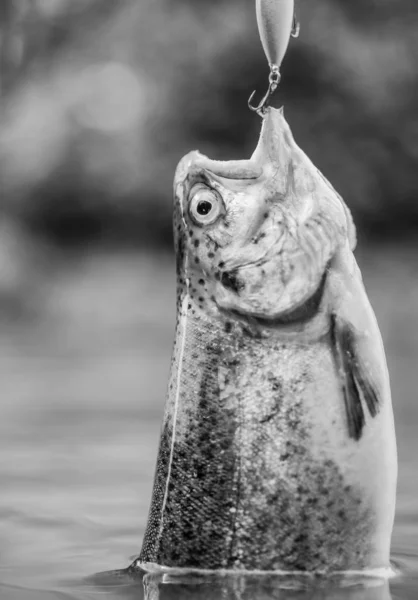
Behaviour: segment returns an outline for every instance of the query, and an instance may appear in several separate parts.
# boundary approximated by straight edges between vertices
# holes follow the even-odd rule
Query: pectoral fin
[[[331,336],[336,363],[343,393],[347,417],[349,436],[357,441],[361,438],[365,422],[365,415],[363,405],[365,404],[372,417],[376,416],[380,407],[380,402],[377,387],[370,374],[365,367],[365,361],[361,356],[359,346],[356,342],[356,334],[350,326],[334,314],[331,314]]]

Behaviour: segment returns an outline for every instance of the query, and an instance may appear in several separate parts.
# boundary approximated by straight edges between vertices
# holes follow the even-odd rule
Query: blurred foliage
[[[253,152],[261,121],[247,109],[247,99],[253,88],[265,92],[268,69],[258,36],[253,0],[2,0],[0,7],[0,34],[2,107],[0,141],[3,218],[64,244],[97,241],[171,243],[171,186],[175,166],[183,154],[196,147],[213,158],[245,158]],[[276,101],[283,104],[298,143],[346,199],[360,225],[371,234],[388,236],[418,229],[418,117],[416,109],[418,102],[418,8],[415,0],[300,0],[297,8],[302,27],[300,39],[291,40]]]

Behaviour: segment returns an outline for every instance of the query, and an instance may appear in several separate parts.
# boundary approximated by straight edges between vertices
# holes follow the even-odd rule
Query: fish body
[[[348,207],[295,143],[281,110],[267,109],[259,142],[251,160],[220,163],[193,152],[182,159],[176,172],[174,222],[178,283],[176,334],[150,512],[142,550],[136,565],[148,571],[158,566],[191,569],[300,572],[341,571],[388,567],[397,475],[396,447],[389,381],[381,337],[354,258],[355,230]]]

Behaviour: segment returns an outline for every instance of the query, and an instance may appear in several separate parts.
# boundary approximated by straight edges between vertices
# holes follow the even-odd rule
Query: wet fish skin
[[[354,259],[355,231],[349,211],[338,195],[297,146],[281,111],[269,109],[257,149],[250,160],[219,164],[195,152],[184,157],[176,171],[174,221],[178,283],[176,335],[150,514],[138,566],[152,570],[152,565],[204,569],[312,571],[361,569],[388,566],[396,487],[396,448],[388,376],[380,334]],[[220,202],[219,218],[207,227],[195,223],[189,210],[195,186],[214,194],[214,203]]]

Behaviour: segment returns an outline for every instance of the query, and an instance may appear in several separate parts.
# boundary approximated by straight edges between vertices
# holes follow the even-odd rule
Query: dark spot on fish
[[[195,248],[199,247],[200,243],[200,242],[197,238],[194,242],[194,246]]]
[[[202,279],[199,279],[198,282],[200,285],[204,285],[205,283],[206,282]]]
[[[193,231],[191,230],[189,230],[189,236],[192,237],[193,235]]]
[[[200,262],[199,258],[197,257],[196,256],[194,260],[195,264],[199,264]]]
[[[269,212],[265,212],[263,216],[265,220],[266,219],[267,219],[269,215]]]
[[[223,271],[221,278],[221,282],[224,287],[236,293],[238,293],[245,287],[243,283],[238,279],[238,274],[236,270],[231,271]]]
[[[207,254],[208,258],[214,258],[215,254],[212,252],[210,252]]]
[[[231,331],[232,327],[231,321],[230,323],[228,320],[225,324],[224,329],[226,333],[229,333]]]
[[[179,236],[177,242],[176,264],[176,268],[177,274],[179,277],[183,271],[183,265],[184,251],[185,245],[183,236]]]
[[[221,270],[223,268],[225,264],[224,261],[220,261],[218,265],[218,266]]]
[[[199,302],[203,303],[204,302],[204,298],[203,297],[199,297],[198,301],[199,299]]]
[[[177,561],[180,557],[180,553],[178,551],[174,550],[173,549],[172,556],[173,561]]]
[[[240,360],[237,358],[229,358],[225,359],[225,361],[226,365],[230,368],[233,368],[239,365],[240,364]]]
[[[219,271],[217,271],[214,276],[216,280],[220,280],[221,275]]]

